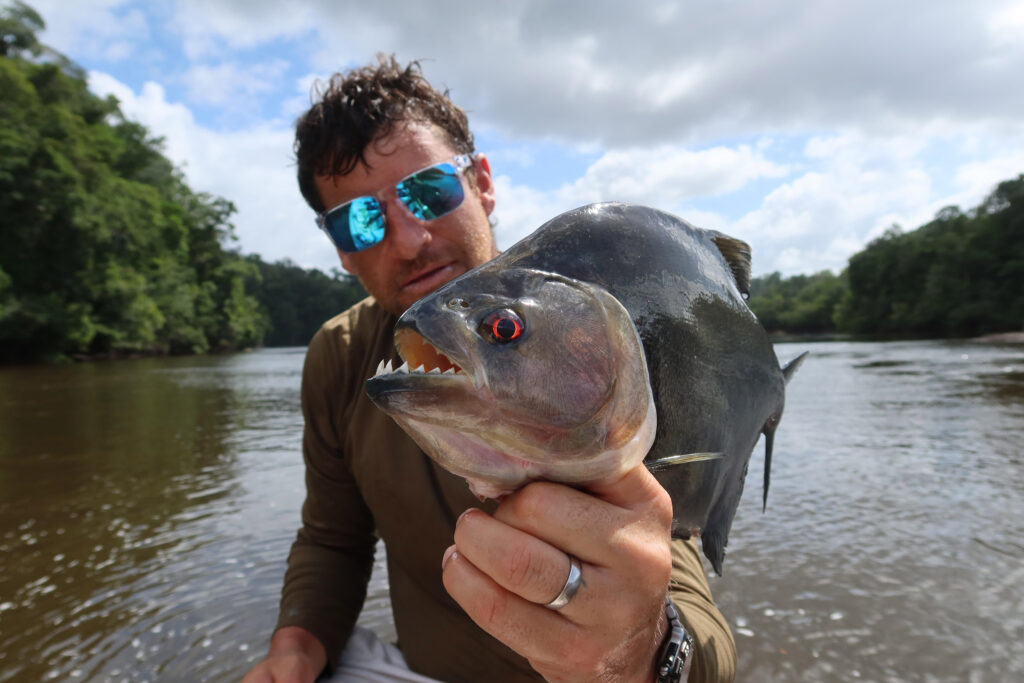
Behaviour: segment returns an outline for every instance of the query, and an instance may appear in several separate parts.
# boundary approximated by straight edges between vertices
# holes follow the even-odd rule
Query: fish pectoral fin
[[[788,383],[807,356],[809,352],[805,351],[790,361],[781,369],[786,383]]]
[[[724,457],[724,454],[720,452],[701,452],[697,453],[670,455],[651,461],[645,463],[648,469],[653,472],[661,471],[668,468],[676,465],[699,462],[718,459]]]

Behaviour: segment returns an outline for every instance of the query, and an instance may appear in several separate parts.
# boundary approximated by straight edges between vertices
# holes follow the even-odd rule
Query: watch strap
[[[668,629],[656,663],[656,683],[680,683],[686,680],[690,669],[694,644],[693,638],[686,630],[681,621],[677,610],[670,598],[666,595],[665,604],[665,609],[668,620]]]

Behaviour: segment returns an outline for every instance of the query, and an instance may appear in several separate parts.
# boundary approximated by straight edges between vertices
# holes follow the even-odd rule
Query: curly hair
[[[394,57],[380,54],[376,64],[333,75],[316,103],[296,121],[295,150],[299,188],[307,203],[318,213],[325,209],[314,181],[315,175],[333,176],[348,174],[360,163],[366,164],[365,151],[372,142],[391,133],[397,123],[414,121],[434,124],[445,132],[456,153],[473,154],[474,144],[466,114],[449,99],[447,90],[439,92],[427,82],[417,61],[413,61],[403,68]]]

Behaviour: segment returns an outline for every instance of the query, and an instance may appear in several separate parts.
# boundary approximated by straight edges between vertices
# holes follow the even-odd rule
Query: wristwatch
[[[668,596],[666,596],[665,603],[666,615],[668,619],[668,632],[660,649],[656,665],[657,683],[682,683],[687,680],[690,667],[694,641],[681,622],[678,612]]]

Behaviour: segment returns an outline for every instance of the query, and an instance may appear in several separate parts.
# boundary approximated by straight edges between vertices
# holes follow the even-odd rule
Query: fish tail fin
[[[787,384],[791,379],[807,356],[809,352],[805,351],[786,364],[782,369],[785,381]]]

